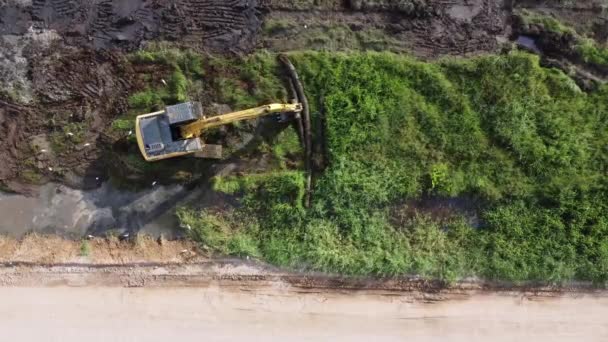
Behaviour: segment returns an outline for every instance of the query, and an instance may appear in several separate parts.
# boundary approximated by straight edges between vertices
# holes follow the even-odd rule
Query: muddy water
[[[152,186],[148,189],[138,192],[122,191],[115,188],[107,182],[97,189],[88,191],[72,189],[58,184],[49,184],[42,186],[37,196],[33,197],[12,194],[0,193],[0,233],[19,237],[31,232],[55,234],[71,238],[78,238],[88,235],[101,235],[111,230],[119,234],[140,232],[156,236],[163,235],[169,237],[175,237],[179,235],[178,223],[173,213],[174,206],[187,196],[188,192],[181,186]]]
[[[540,54],[541,52],[540,48],[538,47],[536,43],[536,39],[532,37],[524,35],[519,35],[516,40],[516,43],[519,47],[535,53]]]

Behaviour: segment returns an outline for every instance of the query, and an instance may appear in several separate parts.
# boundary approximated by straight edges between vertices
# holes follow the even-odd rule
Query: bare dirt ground
[[[90,287],[78,280],[84,276],[73,272],[65,276],[70,282],[47,287],[33,284],[0,288],[0,327],[6,340],[33,341],[43,340],[70,341],[164,341],[177,338],[181,341],[207,340],[220,341],[370,341],[402,341],[407,338],[419,341],[605,341],[608,337],[608,299],[607,295],[569,295],[547,298],[485,293],[452,295],[450,300],[431,301],[418,298],[407,292],[363,291],[301,288],[279,280],[260,284],[216,278],[192,287],[190,281],[181,286],[135,288],[121,287]],[[163,268],[155,272],[162,274]]]
[[[70,240],[52,235],[43,236],[31,234],[21,239],[15,239],[0,235],[0,263],[14,263],[43,264],[47,265],[56,264],[85,263],[89,265],[106,264],[153,263],[170,263],[206,260],[197,250],[194,242],[181,240],[169,241],[156,239],[146,236],[138,236],[132,241],[121,241],[117,238],[98,238],[82,241]]]

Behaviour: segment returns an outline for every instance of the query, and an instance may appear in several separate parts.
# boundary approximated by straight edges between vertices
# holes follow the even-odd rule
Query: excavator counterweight
[[[162,111],[136,116],[136,137],[140,151],[146,161],[154,161],[191,154],[200,154],[208,156],[212,154],[218,157],[217,149],[213,148],[217,145],[206,145],[200,136],[208,129],[244,120],[252,119],[276,113],[298,113],[302,111],[301,103],[289,104],[271,104],[212,117],[204,117],[200,102],[187,102],[167,107]]]

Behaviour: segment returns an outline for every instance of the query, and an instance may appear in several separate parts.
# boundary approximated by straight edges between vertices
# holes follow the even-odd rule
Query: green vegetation
[[[209,76],[205,78],[206,88],[211,92],[210,97],[217,99],[221,103],[225,103],[229,104],[235,108],[249,108],[275,101],[288,101],[284,84],[279,78],[279,74],[276,68],[275,56],[265,53],[261,53],[249,57],[249,62],[242,65],[235,65],[233,60],[216,57],[208,57],[205,61],[205,73]]]
[[[151,87],[135,93],[129,97],[129,104],[131,108],[143,111],[156,110],[164,106],[185,101],[201,89],[203,72],[202,57],[190,51],[184,51],[160,44],[152,44],[149,48],[137,52],[130,56],[131,62],[136,65],[151,66],[147,71],[140,74],[143,81]]]
[[[62,126],[60,130],[56,131],[50,135],[51,146],[54,152],[58,154],[68,152],[73,150],[78,144],[82,144],[84,141],[86,130],[86,123],[82,122],[83,123],[68,123]]]
[[[608,66],[608,49],[603,47],[598,46],[596,42],[592,39],[582,38],[576,48],[582,57],[584,62],[604,66]]]
[[[287,163],[293,160],[297,160],[301,162],[303,159],[303,154],[301,150],[301,144],[298,135],[294,129],[286,129],[278,134],[271,147],[274,157],[279,163],[280,169],[288,169],[289,167]]]
[[[398,275],[419,274],[449,281],[468,276],[515,281],[545,281],[555,283],[576,279],[605,283],[608,278],[608,87],[602,87],[592,93],[582,93],[571,79],[558,70],[541,68],[537,56],[521,53],[428,63],[388,53],[329,54],[325,53],[300,53],[291,55],[305,86],[315,121],[322,107],[326,118],[330,166],[316,179],[311,210],[302,208],[304,175],[296,170],[215,179],[215,190],[239,196],[241,205],[229,212],[199,212],[181,208],[178,215],[192,237],[218,253],[258,257],[281,266],[354,274]],[[430,212],[396,217],[393,208],[404,208],[404,200],[426,197],[473,198],[479,202],[480,227],[473,227],[466,212],[447,220],[438,220]],[[225,64],[224,74],[236,75],[237,81],[231,87],[242,87],[241,101],[258,102],[268,85],[254,90],[258,76],[266,82],[279,82],[276,76],[277,65],[268,55],[260,55]],[[242,82],[244,70],[259,70],[263,76],[249,75],[251,82]]]
[[[278,40],[280,45],[275,46],[274,49],[287,51],[297,49],[298,47],[305,46],[312,50],[344,51],[345,50],[373,50],[377,51],[388,50],[395,52],[402,52],[406,51],[406,46],[398,39],[393,38],[386,34],[383,30],[375,29],[363,29],[353,30],[349,25],[343,24],[333,24],[329,25],[317,24],[312,24],[304,28],[297,24],[281,19],[267,20],[264,25],[265,37],[270,44],[273,44],[273,38],[289,32],[292,38],[288,40],[282,39]],[[294,31],[298,33],[295,36]]]
[[[342,5],[343,1],[339,0],[268,0],[267,4],[273,8],[279,8],[293,10],[300,10],[323,9],[327,9],[338,8]]]
[[[522,10],[517,13],[525,28],[532,24],[541,26],[546,30],[554,33],[562,37],[566,36],[572,39],[566,39],[563,41],[572,41],[574,45],[568,47],[585,63],[591,64],[602,67],[608,67],[608,49],[600,44],[561,22],[554,17],[526,10]]]
[[[86,257],[90,255],[90,252],[91,250],[89,242],[87,240],[83,240],[81,241],[80,252],[80,256]]]
[[[528,25],[532,24],[539,25],[543,27],[547,30],[560,34],[570,34],[575,35],[576,33],[574,29],[564,24],[552,16],[546,15],[540,13],[534,12],[525,9],[518,12],[519,17],[522,19],[524,25]]]
[[[42,180],[43,176],[38,172],[32,169],[27,169],[20,172],[20,179],[30,184],[40,184]]]

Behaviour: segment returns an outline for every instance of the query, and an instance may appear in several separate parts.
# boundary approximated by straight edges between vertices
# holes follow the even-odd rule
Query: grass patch
[[[584,62],[598,65],[603,66],[608,66],[608,49],[598,46],[594,40],[586,38],[579,39],[579,43],[576,47],[576,49],[581,56]]]
[[[80,256],[84,257],[88,257],[90,255],[91,251],[90,243],[86,240],[82,240],[81,242],[80,249]]]
[[[276,137],[271,146],[272,152],[275,158],[279,163],[280,169],[288,169],[288,161],[295,160],[302,161],[304,157],[303,156],[302,146],[297,133],[295,129],[291,128],[283,131]]]
[[[144,50],[137,51],[130,56],[130,61],[135,65],[152,66],[140,75],[143,83],[149,85],[146,89],[136,92],[129,97],[129,108],[146,111],[157,110],[165,106],[185,101],[194,96],[195,91],[199,90],[204,74],[203,59],[200,55],[188,50],[180,50],[161,43],[151,45]],[[158,70],[169,70],[167,74],[158,76]],[[150,83],[155,80],[154,84]]]
[[[75,145],[83,144],[85,138],[87,126],[86,123],[68,123],[63,125],[60,130],[56,131],[50,135],[50,139],[51,147],[55,153],[59,154],[71,151],[77,146]]]
[[[32,184],[40,184],[43,178],[43,177],[39,172],[29,169],[25,169],[27,170],[22,170],[20,174],[20,179],[21,179],[27,183]]]
[[[372,50],[376,51],[387,50],[398,52],[402,52],[406,51],[405,45],[397,39],[393,38],[383,30],[366,28],[360,29],[352,29],[349,25],[343,24],[314,24],[304,27],[294,26],[294,24],[281,19],[271,19],[266,22],[264,28],[264,33],[270,44],[273,44],[273,39],[278,37],[278,44],[274,47],[276,50],[289,51],[296,50],[304,46],[310,49],[324,51]],[[290,40],[281,39],[283,34],[290,32]],[[295,30],[298,34],[293,34]]]
[[[522,20],[524,25],[529,25],[533,24],[542,26],[547,30],[560,34],[570,34],[575,35],[576,33],[574,29],[564,24],[555,18],[551,16],[538,13],[523,9],[517,13]]]
[[[581,60],[585,63],[603,67],[608,66],[608,49],[601,45],[596,41],[577,32],[573,28],[566,25],[561,22],[554,17],[533,12],[526,10],[521,10],[518,14],[524,26],[534,25],[538,25],[542,27],[546,30],[554,33],[560,36],[561,38],[566,37],[572,38],[575,43],[571,47],[573,53],[579,56]]]
[[[507,55],[478,57],[466,60],[451,59],[430,63],[387,53],[298,53],[291,56],[304,83],[315,121],[322,107],[326,118],[330,165],[315,183],[313,208],[307,211],[301,207],[304,179],[299,170],[216,180],[216,190],[238,195],[242,206],[227,214],[180,212],[181,222],[194,228],[204,224],[206,233],[191,236],[222,254],[253,254],[281,266],[354,274],[382,275],[417,274],[449,281],[468,276],[515,281],[542,281],[557,283],[574,279],[604,283],[608,278],[608,197],[606,175],[608,168],[608,87],[603,87],[592,93],[582,93],[562,71],[540,67],[537,56],[516,52]],[[463,216],[440,222],[425,214],[395,222],[389,208],[408,199],[464,196],[480,201],[481,227],[472,227]],[[264,55],[227,63],[226,74],[261,66],[258,58],[267,59]],[[267,81],[277,80],[272,62],[261,67]],[[243,101],[258,101],[256,92],[245,92]],[[238,236],[240,248],[228,249],[232,236]]]

